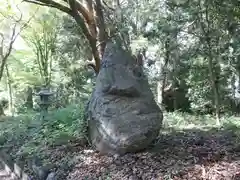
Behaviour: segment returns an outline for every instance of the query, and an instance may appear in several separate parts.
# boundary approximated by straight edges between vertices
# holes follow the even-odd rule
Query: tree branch
[[[12,33],[10,40],[10,41],[6,54],[4,54],[3,50],[4,36],[1,32],[0,34],[2,38],[1,45],[2,46],[1,49],[1,56],[0,73],[0,82],[1,80],[1,79],[3,75],[4,68],[8,58],[9,57],[11,52],[12,52],[14,41],[15,43],[16,39],[25,27],[26,27],[33,17],[33,16],[29,18],[29,20],[20,27],[20,30],[17,34],[16,32],[17,24],[21,21],[23,16],[22,17],[22,12],[18,20],[16,20],[16,21],[13,28]],[[20,11],[18,7],[17,7],[19,11]]]
[[[4,56],[3,53],[4,40],[4,36],[3,33],[0,32],[0,35],[2,39],[1,41],[0,48],[0,54],[2,60]]]
[[[100,58],[96,43],[97,42],[96,35],[93,30],[95,29],[96,31],[96,25],[94,21],[94,14],[93,14],[84,7],[81,3],[76,0],[63,0],[64,2],[69,4],[69,8],[61,4],[56,2],[53,0],[23,0],[23,1],[40,5],[45,6],[52,7],[60,10],[68,14],[73,17],[79,26],[80,26],[83,33],[89,42],[92,52],[95,62],[95,67],[96,73],[98,73],[100,66]],[[94,22],[94,24],[91,23]],[[88,24],[89,28],[87,26]]]
[[[43,6],[52,7],[62,11],[72,16],[72,10],[66,6],[63,5],[52,0],[24,0],[22,1],[26,2],[39,5]]]
[[[86,21],[87,23],[91,23],[91,15],[89,11],[80,3],[76,0],[74,0],[75,5],[75,9],[76,8],[78,12],[80,12]],[[64,0],[64,2],[69,3],[70,3],[69,0]]]
[[[89,42],[92,52],[95,62],[95,67],[96,65],[95,72],[97,73],[99,72],[100,66],[100,59],[98,51],[96,46],[96,42],[97,42],[96,38],[91,35],[82,17],[80,16],[76,7],[76,1],[74,0],[69,0],[69,4],[73,12],[73,16],[75,20],[80,26],[83,32],[83,33]]]
[[[106,43],[106,41],[108,37],[106,31],[104,16],[103,14],[101,1],[99,0],[95,0],[96,4],[94,6],[96,14],[95,20],[98,28],[98,36],[97,38],[99,42],[104,42],[99,45],[99,48],[100,46],[99,51],[102,58],[105,49]]]
[[[109,9],[114,12],[116,9],[115,9],[111,7],[103,0],[102,1],[103,5]]]

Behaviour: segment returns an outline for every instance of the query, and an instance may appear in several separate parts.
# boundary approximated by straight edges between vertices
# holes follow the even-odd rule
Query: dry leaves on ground
[[[168,180],[172,179],[177,180],[181,179],[188,180],[240,180],[240,148],[236,143],[236,137],[232,132],[218,131],[200,132],[189,131],[182,133],[175,133],[174,135],[162,136],[154,147],[147,151],[134,154],[127,154],[120,157],[102,156],[94,151],[85,149],[80,151],[75,157],[76,165],[68,176],[67,180]]]

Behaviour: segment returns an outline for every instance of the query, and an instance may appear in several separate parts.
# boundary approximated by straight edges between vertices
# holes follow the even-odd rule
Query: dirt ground
[[[238,137],[230,130],[211,130],[207,131],[193,130],[188,130],[181,132],[176,132],[169,135],[164,135],[160,136],[157,142],[148,150],[135,154],[129,154],[119,157],[102,156],[90,149],[81,149],[74,157],[75,164],[67,176],[67,180],[172,180],[170,179],[179,180],[179,179],[188,180],[240,180],[240,144],[236,143]]]
[[[231,130],[232,129],[225,130],[217,129],[203,130],[191,129],[193,130],[175,131],[170,131],[167,133],[160,135],[156,142],[146,150],[135,154],[127,154],[123,156],[104,156],[93,150],[89,147],[83,147],[81,143],[72,142],[65,145],[43,150],[44,154],[44,159],[54,165],[50,171],[56,172],[56,180],[181,180],[240,180],[240,137],[236,131],[240,131],[239,129]],[[0,180],[13,180],[2,170],[0,170]],[[26,168],[26,172],[31,176],[31,172]]]

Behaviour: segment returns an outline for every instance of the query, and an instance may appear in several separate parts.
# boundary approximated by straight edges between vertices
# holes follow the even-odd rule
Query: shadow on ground
[[[75,158],[76,164],[68,176],[68,180],[86,179],[121,180],[164,180],[176,179],[203,180],[240,180],[240,141],[237,135],[238,129],[234,127],[226,129],[214,129],[214,128],[206,130],[192,129],[180,131],[172,131],[171,133],[163,134],[159,137],[155,145],[146,151],[135,154],[130,154],[120,157],[101,156],[96,152],[86,149],[80,152]]]

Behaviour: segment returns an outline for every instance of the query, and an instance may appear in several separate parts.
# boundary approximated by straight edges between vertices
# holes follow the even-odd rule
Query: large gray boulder
[[[145,149],[158,135],[162,124],[163,115],[155,101],[146,77],[143,72],[142,67],[138,66],[132,56],[121,48],[111,43],[108,42],[104,55],[100,71],[97,78],[95,89],[90,99],[88,106],[89,137],[94,147],[102,153],[107,154],[124,154],[128,152],[134,152]]]

